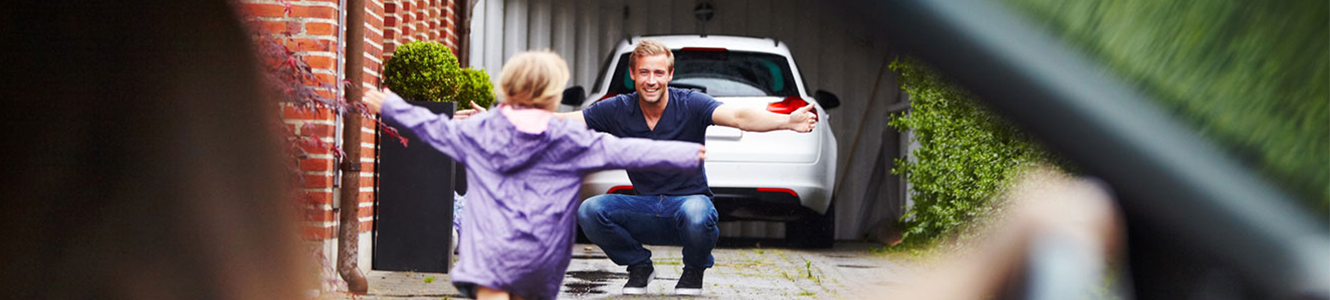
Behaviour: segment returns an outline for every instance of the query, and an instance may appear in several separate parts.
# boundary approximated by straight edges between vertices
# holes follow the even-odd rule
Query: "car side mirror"
[[[573,86],[566,89],[563,93],[562,97],[561,104],[577,107],[581,106],[584,101],[585,101],[586,97],[584,88],[580,86]]]
[[[817,90],[814,95],[814,97],[824,109],[832,109],[840,106],[840,102],[837,96],[831,93],[824,90]]]

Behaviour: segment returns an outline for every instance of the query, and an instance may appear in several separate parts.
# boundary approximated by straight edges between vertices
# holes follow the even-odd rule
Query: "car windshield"
[[[799,96],[788,60],[783,56],[766,53],[731,51],[720,49],[688,50],[673,50],[675,57],[675,69],[671,86],[700,90],[716,97],[749,96]],[[634,91],[634,82],[628,72],[629,64],[629,53],[621,55],[608,89],[609,94],[630,93]]]

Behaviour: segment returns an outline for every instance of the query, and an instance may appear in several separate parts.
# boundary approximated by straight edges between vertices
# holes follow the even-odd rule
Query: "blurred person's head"
[[[674,66],[674,57],[672,53],[663,43],[650,39],[642,39],[630,54],[630,76],[634,81],[634,86],[640,100],[650,103],[659,103],[662,99],[668,100],[667,86],[672,77]]]
[[[501,71],[499,87],[500,93],[505,97],[504,103],[512,106],[537,108],[552,111],[556,109],[562,97],[562,92],[570,78],[570,74],[566,62],[558,55],[549,51],[533,51],[520,53],[509,59]]]
[[[264,94],[249,38],[225,1],[130,1],[76,3],[29,1],[10,3],[0,15],[0,35],[6,42],[0,71],[8,81],[0,91],[7,104],[0,112],[5,125],[5,161],[0,186],[6,207],[0,215],[0,266],[6,295],[17,298],[94,299],[294,299],[314,284],[304,276],[310,255],[300,255],[292,195],[278,136],[278,107]]]

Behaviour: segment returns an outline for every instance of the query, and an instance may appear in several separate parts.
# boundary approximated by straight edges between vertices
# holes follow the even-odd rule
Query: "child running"
[[[593,132],[581,124],[554,118],[552,113],[558,105],[569,76],[566,62],[556,54],[546,51],[520,53],[509,60],[501,72],[498,90],[504,99],[499,108],[457,122],[406,103],[393,92],[368,91],[364,98],[367,105],[386,119],[412,131],[424,142],[466,166],[468,179],[467,208],[462,219],[466,233],[460,235],[459,257],[463,257],[450,276],[464,296],[482,299],[552,299],[556,297],[571,258],[578,192],[584,175],[606,169],[664,170],[696,172],[705,156],[705,146],[693,143],[623,138]]]

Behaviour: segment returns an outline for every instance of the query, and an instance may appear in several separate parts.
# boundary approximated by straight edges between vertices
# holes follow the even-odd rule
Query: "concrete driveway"
[[[889,287],[899,283],[908,265],[868,251],[872,244],[856,243],[838,243],[833,249],[805,250],[753,247],[731,248],[719,248],[714,251],[716,265],[706,273],[703,295],[689,298],[722,299],[856,299],[872,296],[859,294],[873,287]],[[656,278],[649,287],[647,296],[624,296],[619,292],[627,277],[626,268],[613,264],[596,246],[589,244],[578,244],[560,295],[560,299],[671,299],[682,298],[671,294],[674,285],[682,269],[680,247],[650,246],[657,271]],[[452,287],[447,274],[373,271],[369,273],[370,293],[358,299],[445,299],[458,297],[457,291]]]

